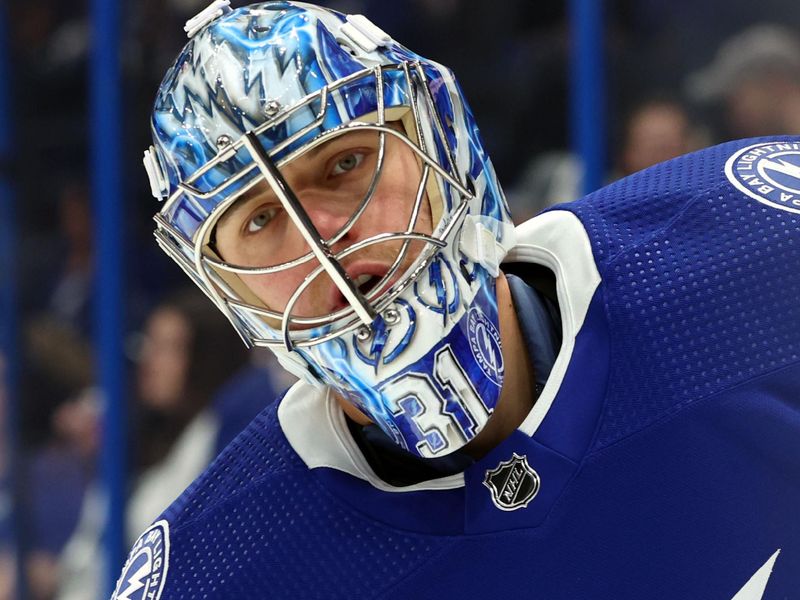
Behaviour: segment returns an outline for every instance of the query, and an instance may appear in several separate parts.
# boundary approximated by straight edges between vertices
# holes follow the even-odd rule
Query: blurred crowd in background
[[[21,501],[16,519],[11,520],[9,486],[0,493],[0,600],[13,597],[15,567],[8,546],[16,531],[27,598],[95,599],[99,584],[104,502],[96,479],[103,398],[96,388],[92,331],[94,292],[103,282],[95,280],[89,163],[88,62],[91,47],[89,2],[71,0],[12,0],[6,7],[12,77],[6,84],[12,99],[15,136],[10,172],[17,200],[20,322],[16,484]],[[204,0],[139,0],[123,3],[124,133],[126,196],[122,199],[126,228],[118,233],[125,245],[126,357],[128,368],[128,537],[131,542],[245,424],[291,382],[266,353],[245,351],[232,329],[200,293],[186,287],[185,276],[156,249],[150,217],[156,210],[140,160],[149,142],[148,110],[162,76],[185,41],[182,24],[207,4]],[[608,108],[596,115],[608,125],[608,181],[698,148],[729,139],[772,134],[800,134],[800,4],[794,0],[609,0],[606,7]],[[410,48],[452,67],[466,92],[518,222],[553,204],[580,196],[582,164],[569,149],[569,74],[570,30],[564,0],[333,0],[319,4],[366,15]],[[0,423],[5,423],[8,399],[0,377]],[[7,440],[0,440],[0,473],[7,467]]]

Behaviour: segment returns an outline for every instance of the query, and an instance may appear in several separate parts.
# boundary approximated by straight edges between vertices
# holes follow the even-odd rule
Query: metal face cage
[[[315,345],[358,329],[359,338],[367,338],[385,320],[391,322],[393,301],[419,276],[440,249],[447,246],[458,231],[473,198],[472,185],[457,169],[452,143],[441,120],[424,68],[416,61],[365,69],[321,88],[287,109],[267,103],[265,122],[235,140],[223,135],[217,141],[218,155],[181,181],[155,218],[157,242],[227,316],[247,345],[283,347],[287,350]],[[330,239],[322,237],[281,172],[281,168],[337,136],[359,130],[374,131],[378,137],[377,163],[371,184],[348,220]],[[276,265],[254,267],[230,264],[220,259],[209,243],[218,220],[234,202],[256,186],[266,182],[309,247],[308,253]],[[403,230],[370,236],[334,253],[333,248],[350,230],[369,205],[384,167],[387,135],[399,140],[415,154],[421,166],[421,175],[407,224]],[[319,265],[304,277],[282,311],[270,309],[252,295],[238,276],[277,273],[314,260]],[[362,293],[342,266],[342,259],[369,246],[390,241],[401,241],[400,249],[389,270],[369,292]],[[344,308],[318,316],[293,315],[297,300],[313,281],[325,273],[347,301]],[[431,235],[413,231],[426,195],[441,215]],[[404,273],[397,273],[407,259],[411,242],[423,242],[422,249]],[[387,123],[401,118],[405,134]]]

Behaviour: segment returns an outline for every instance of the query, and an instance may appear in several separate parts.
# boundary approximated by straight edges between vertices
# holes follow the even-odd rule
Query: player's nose
[[[351,206],[344,206],[340,203],[330,200],[326,202],[320,202],[312,203],[306,210],[315,227],[323,240],[329,241],[337,235],[347,225],[351,218],[355,216]],[[357,218],[336,245],[341,245],[341,241],[351,243],[358,239],[360,223]]]

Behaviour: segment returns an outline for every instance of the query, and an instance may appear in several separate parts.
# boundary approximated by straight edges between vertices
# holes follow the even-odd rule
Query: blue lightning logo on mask
[[[431,264],[429,272],[429,277],[431,284],[435,287],[438,306],[443,307],[447,305],[447,294],[441,272],[441,263],[437,260]],[[444,321],[446,324],[446,311],[442,311]]]
[[[469,311],[467,329],[470,348],[476,361],[485,375],[499,387],[502,387],[504,368],[500,342],[500,334],[494,324],[478,309],[474,307]]]
[[[416,314],[407,301],[397,300],[394,304],[398,311],[398,322],[390,327],[381,316],[373,324],[371,340],[369,344],[369,350],[365,352],[355,337],[353,345],[357,357],[363,362],[374,367],[376,375],[379,364],[389,364],[395,360],[409,344],[416,330]],[[399,336],[399,341],[391,342],[393,336],[396,341]],[[402,331],[402,338],[398,333]]]
[[[437,255],[428,268],[429,283],[435,293],[435,299],[427,299],[420,289],[418,280],[414,285],[414,290],[420,302],[429,309],[442,315],[444,324],[446,325],[448,316],[455,313],[458,309],[460,298],[460,294],[455,272],[448,261]],[[452,299],[448,302],[448,291],[452,295]]]
[[[378,317],[373,324],[372,328],[373,334],[372,343],[370,349],[370,355],[376,374],[378,366],[391,330],[387,328],[386,323],[383,317]]]

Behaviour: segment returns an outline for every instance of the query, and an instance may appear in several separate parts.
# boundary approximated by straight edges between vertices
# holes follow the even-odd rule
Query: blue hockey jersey
[[[510,437],[462,473],[399,488],[378,479],[351,436],[341,410],[324,392],[299,383],[279,403],[263,412],[135,544],[116,589],[117,599],[429,599],[456,598],[773,600],[800,597],[800,139],[783,138],[736,141],[675,159],[615,183],[576,202],[556,207],[519,227],[519,244],[505,260],[543,265],[555,273],[563,340],[547,382],[528,417]]]

